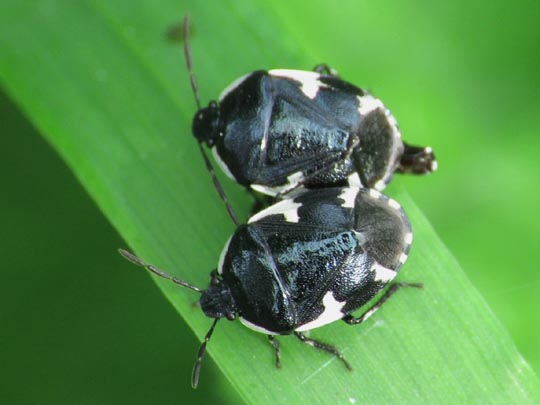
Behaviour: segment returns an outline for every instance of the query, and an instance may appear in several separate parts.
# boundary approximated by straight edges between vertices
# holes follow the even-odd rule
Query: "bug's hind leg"
[[[319,341],[309,338],[300,332],[294,332],[295,336],[299,338],[302,342],[309,345],[313,347],[327,352],[335,356],[342,361],[345,366],[348,370],[353,371],[351,366],[344,357],[342,353],[335,347]]]
[[[411,283],[401,282],[392,284],[390,288],[369,308],[359,317],[355,317],[352,315],[347,315],[342,320],[351,325],[359,324],[363,322],[373,315],[376,311],[380,309],[383,304],[394,294],[402,287],[406,287],[423,288],[423,284],[419,283]]]
[[[313,70],[317,73],[332,77],[339,78],[340,77],[338,72],[327,64],[323,63],[324,64],[319,64],[315,66]]]
[[[268,340],[270,344],[271,344],[275,351],[275,355],[276,365],[277,368],[281,368],[281,351],[279,341],[277,340],[276,339],[274,335],[268,335]]]

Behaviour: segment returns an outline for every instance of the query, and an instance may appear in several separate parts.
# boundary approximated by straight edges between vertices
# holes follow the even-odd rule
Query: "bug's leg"
[[[271,344],[275,351],[276,366],[277,368],[281,368],[281,351],[279,341],[276,340],[274,335],[268,335],[268,340],[270,344]]]
[[[359,324],[363,322],[373,315],[388,299],[402,287],[406,287],[423,288],[423,284],[419,283],[412,283],[401,282],[392,284],[390,288],[368,309],[359,317],[355,317],[352,315],[348,315],[343,318],[345,322],[351,325]]]
[[[317,73],[325,75],[334,77],[339,78],[339,73],[334,69],[327,64],[323,63],[324,64],[319,64],[315,66],[313,70]]]
[[[437,168],[437,162],[431,147],[423,147],[415,146],[404,143],[405,148],[396,171],[400,173],[426,174],[435,171]]]
[[[294,332],[295,336],[296,336],[304,343],[309,345],[313,347],[327,352],[335,356],[342,361],[345,366],[348,370],[352,371],[352,367],[346,360],[341,352],[335,347],[316,340],[310,338],[306,336],[300,332]]]
[[[286,189],[279,193],[275,195],[276,200],[282,199],[283,197],[302,186],[320,174],[324,172],[330,168],[334,165],[339,162],[344,161],[350,158],[355,148],[359,146],[360,142],[359,137],[354,136],[350,138],[349,143],[346,150],[342,152],[337,156],[331,157],[323,160],[320,167],[316,170],[308,174],[294,185]],[[367,184],[367,182],[363,176],[363,174],[359,172],[360,179],[363,185]]]

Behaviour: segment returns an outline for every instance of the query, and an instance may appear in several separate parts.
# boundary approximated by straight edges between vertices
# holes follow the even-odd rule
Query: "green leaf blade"
[[[164,41],[167,24],[179,21],[183,12],[173,1],[157,9],[142,1],[139,7],[101,1],[69,3],[51,1],[13,4],[2,12],[0,75],[3,85],[62,156],[109,219],[140,256],[193,284],[204,286],[224,244],[233,228],[213,188],[189,131],[194,105],[179,47]],[[316,330],[310,335],[338,346],[356,370],[349,374],[336,359],[310,349],[291,337],[279,337],[283,351],[283,370],[274,370],[272,352],[263,335],[256,334],[240,325],[221,322],[209,347],[210,354],[246,403],[294,403],[313,402],[364,403],[401,402],[420,403],[469,402],[540,403],[540,383],[505,331],[406,192],[395,186],[388,192],[405,207],[416,235],[411,254],[399,280],[424,282],[424,291],[402,290],[373,318],[357,328],[338,323]],[[302,53],[295,55],[288,39],[287,23],[280,22],[270,7],[259,1],[248,7],[233,1],[218,5],[218,12],[193,4],[195,62],[203,94],[216,94],[231,80],[245,71],[237,66],[254,69],[270,65],[293,66],[312,58],[314,43],[301,43]],[[198,311],[192,311],[193,293],[157,279],[160,288],[200,339],[211,323]],[[250,202],[238,187],[225,183],[234,203],[245,217]],[[234,38],[235,47],[224,49],[227,38]],[[230,16],[225,26],[220,25],[223,15]],[[271,42],[273,32],[281,33]]]

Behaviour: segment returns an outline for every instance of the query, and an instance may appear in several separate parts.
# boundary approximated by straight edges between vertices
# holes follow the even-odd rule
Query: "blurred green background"
[[[406,187],[515,340],[520,351],[538,373],[540,369],[539,339],[540,277],[536,264],[540,262],[539,177],[540,132],[538,123],[540,112],[540,3],[532,1],[456,1],[451,3],[416,1],[405,4],[387,0],[363,6],[366,18],[355,26],[342,26],[339,20],[359,2],[348,1],[322,9],[306,2],[301,18],[290,10],[300,10],[304,1],[270,2],[284,23],[296,27],[290,44],[312,41],[320,46],[312,65],[324,61],[337,68],[344,77],[380,96],[399,120],[405,138],[412,143],[433,145],[439,161],[439,172],[426,178],[397,177],[394,186]],[[116,255],[115,248],[124,244],[52,149],[6,92],[0,98],[2,196],[0,208],[2,223],[2,281],[0,285],[0,398],[7,403],[173,403],[234,402],[236,394],[216,389],[216,385],[227,385],[207,360],[202,388],[195,394],[188,385],[197,343],[155,286]],[[180,19],[171,15],[163,24],[163,32]],[[136,10],[130,28],[141,31]],[[250,61],[229,61],[238,65],[240,74]],[[198,61],[200,81],[204,81],[204,64]],[[178,56],[178,74],[186,79],[181,60]],[[204,30],[204,21],[194,21],[195,30]],[[222,88],[216,88],[203,99],[217,96]],[[187,7],[179,1],[178,17]],[[221,44],[224,53],[234,43]],[[16,6],[7,0],[0,8]],[[229,82],[232,78],[223,78],[223,87]]]

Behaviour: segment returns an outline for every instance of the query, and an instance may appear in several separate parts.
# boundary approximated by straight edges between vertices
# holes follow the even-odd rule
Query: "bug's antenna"
[[[192,376],[192,387],[197,388],[199,380],[200,371],[207,344],[211,337],[213,333],[215,327],[217,323],[220,318],[216,318],[213,323],[206,335],[203,342],[200,347],[197,355],[197,359],[194,366]]]
[[[141,259],[133,254],[123,249],[118,249],[119,253],[126,259],[134,264],[144,268],[153,273],[161,277],[169,280],[174,283],[193,290],[197,292],[202,294],[203,290],[186,282],[166,273],[162,270],[152,265],[145,262]]]
[[[191,88],[195,97],[195,103],[197,103],[197,109],[201,110],[201,101],[199,95],[199,87],[197,84],[197,79],[193,70],[193,65],[191,57],[191,47],[189,44],[189,13],[184,16],[183,28],[184,44],[184,54],[186,61],[186,67],[189,73],[189,79],[191,83]],[[236,226],[240,225],[240,223],[233,208],[229,202],[229,199],[217,177],[213,166],[205,152],[201,142],[199,142],[199,148],[203,157],[206,168],[210,174],[214,187],[225,204],[225,206],[229,215]]]
[[[184,53],[186,64],[190,79],[192,90],[194,95],[198,110],[201,110],[201,105],[197,82],[196,79],[193,68],[190,43],[189,44],[190,24],[190,18],[188,13],[186,13],[183,20],[183,29]],[[212,165],[202,145],[202,142],[198,141],[199,148],[203,157],[206,167],[211,177],[216,190],[226,207],[228,213],[235,226],[239,226],[240,223],[236,214],[230,203],[228,198],[223,188],[216,175]]]
[[[190,78],[191,85],[192,89],[198,109],[200,110],[201,106],[199,94],[198,87],[192,64],[191,49],[189,41],[189,30],[190,18],[187,12],[184,17],[183,24],[183,30],[184,52],[186,65]]]

